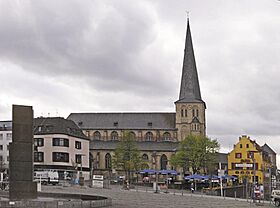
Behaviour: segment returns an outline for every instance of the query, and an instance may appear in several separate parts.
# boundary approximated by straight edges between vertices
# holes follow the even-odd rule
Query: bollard
[[[235,199],[236,201],[236,191],[234,191]]]

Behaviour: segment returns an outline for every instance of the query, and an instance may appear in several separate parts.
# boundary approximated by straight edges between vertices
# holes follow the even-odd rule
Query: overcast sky
[[[0,0],[0,120],[11,120],[11,104],[33,105],[35,116],[61,116],[66,117],[72,112],[120,112],[125,111],[148,112],[152,111],[167,112],[175,112],[174,102],[178,99],[184,47],[186,24],[186,11],[190,11],[190,22],[202,96],[207,105],[207,134],[212,138],[218,138],[224,152],[230,150],[241,134],[248,134],[261,145],[267,142],[276,152],[280,153],[280,40],[280,1],[274,0],[205,0],[143,0],[139,1],[123,0],[82,0],[60,0],[36,0],[30,1]]]

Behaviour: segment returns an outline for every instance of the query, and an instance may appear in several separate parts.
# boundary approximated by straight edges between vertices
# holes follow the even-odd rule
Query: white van
[[[37,182],[41,181],[41,184],[48,185],[46,184],[50,184],[55,185],[59,183],[59,176],[57,171],[54,171],[48,170],[46,171],[34,171],[34,181],[38,181]]]

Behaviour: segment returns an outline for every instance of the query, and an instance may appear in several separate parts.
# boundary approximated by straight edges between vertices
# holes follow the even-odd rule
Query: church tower
[[[189,21],[188,18],[187,24],[187,28],[185,44],[184,56],[181,82],[179,98],[175,103],[176,109],[176,127],[178,130],[178,141],[180,141],[187,137],[189,134],[200,135],[205,135],[206,126],[205,119],[205,113],[206,105],[201,96],[198,76],[195,59],[190,28]]]

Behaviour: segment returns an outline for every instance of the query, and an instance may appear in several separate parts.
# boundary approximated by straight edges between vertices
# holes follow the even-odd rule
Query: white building
[[[34,118],[34,144],[35,148],[34,155],[34,169],[37,170],[48,170],[46,169],[57,170],[59,173],[61,179],[65,171],[69,173],[72,176],[77,173],[80,175],[82,174],[85,180],[89,179],[90,174],[89,161],[89,140],[82,132],[79,128],[73,121],[67,120],[63,118],[57,117],[51,117],[45,118]]]
[[[12,142],[12,122],[10,121],[0,121],[0,172],[2,172],[8,169],[9,163],[9,143]]]

